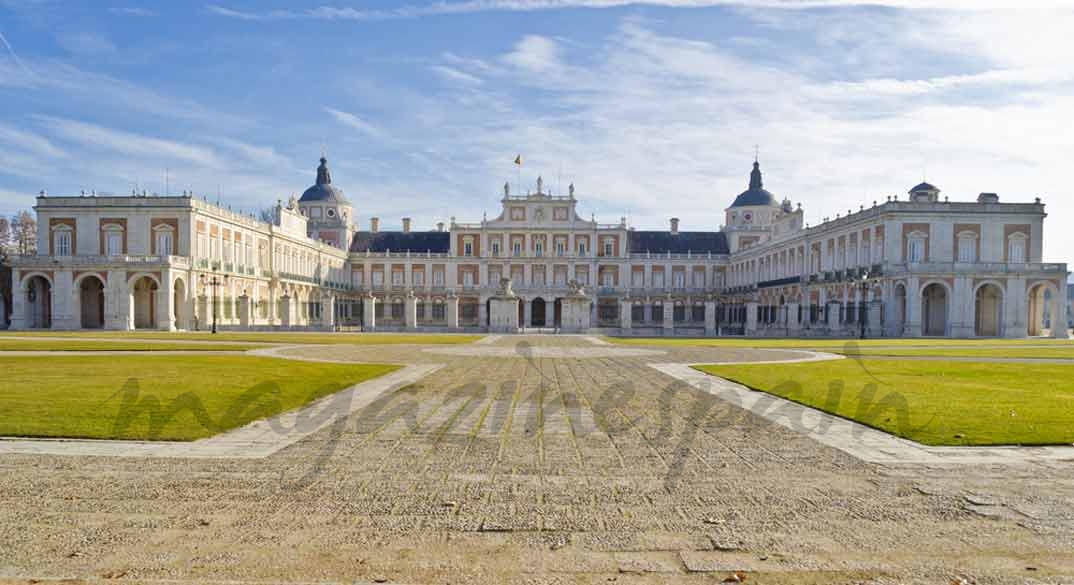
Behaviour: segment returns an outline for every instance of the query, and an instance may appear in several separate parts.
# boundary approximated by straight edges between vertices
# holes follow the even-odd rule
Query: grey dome
[[[933,185],[927,182],[922,182],[914,187],[908,192],[912,194],[919,192],[928,192],[932,191],[939,192],[939,189]]]
[[[738,195],[730,207],[765,206],[779,207],[779,203],[774,195],[763,188],[762,176],[759,167],[759,163],[755,160],[750,177],[749,189]]]
[[[344,195],[342,190],[331,185],[331,179],[327,164],[326,158],[322,156],[317,171],[316,183],[305,191],[299,200],[300,203],[313,202],[333,202],[345,204],[350,204]]]

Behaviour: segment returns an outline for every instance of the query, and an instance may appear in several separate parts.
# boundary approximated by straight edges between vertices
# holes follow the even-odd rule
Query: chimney
[[[405,216],[402,220],[402,225],[403,233],[410,233],[411,229],[411,218]]]
[[[678,234],[679,228],[679,218],[674,217],[670,219],[670,228],[671,234]]]
[[[443,232],[445,226],[444,222],[437,222],[436,227],[437,231],[439,232]]]
[[[370,231],[373,233],[379,233],[379,217],[370,217]]]

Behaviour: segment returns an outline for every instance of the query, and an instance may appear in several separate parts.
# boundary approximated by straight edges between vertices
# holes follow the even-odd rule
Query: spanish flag
[[[515,159],[514,160],[514,164],[521,166],[522,164],[522,160],[521,155],[517,155]]]

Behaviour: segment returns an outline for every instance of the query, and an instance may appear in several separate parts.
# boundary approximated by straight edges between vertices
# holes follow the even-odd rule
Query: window
[[[445,306],[442,302],[438,302],[434,303],[432,310],[432,319],[435,321],[442,321],[446,320],[446,313]]]
[[[413,285],[418,286],[424,286],[424,272],[420,271],[414,271],[412,275],[412,281]]]
[[[685,288],[685,273],[681,271],[673,272],[673,284],[675,288]]]
[[[923,235],[915,233],[910,235],[908,240],[907,259],[908,262],[915,263],[923,262],[925,259],[925,246],[926,240]]]
[[[106,232],[106,254],[109,256],[118,256],[123,254],[123,232],[114,229]]]
[[[565,255],[565,243],[561,240],[556,242],[556,255],[561,257]]]
[[[463,243],[463,256],[473,256],[473,241],[468,239]]]
[[[336,212],[334,208],[327,208],[326,213],[327,217],[331,218],[335,218]]]
[[[640,271],[636,271],[632,273],[632,286],[636,288],[644,288],[644,272]]]
[[[695,270],[692,275],[693,277],[691,285],[695,288],[704,288],[705,284],[705,273],[702,271]]]
[[[665,279],[663,271],[658,271],[652,273],[653,288],[663,288],[665,285]]]
[[[364,283],[364,273],[361,271],[352,271],[352,283],[354,287],[361,287]]]
[[[578,242],[578,255],[583,257],[586,256],[586,241],[583,240]]]
[[[61,226],[55,230],[54,234],[53,251],[54,255],[59,256],[70,256],[72,253],[72,232],[69,226]]]
[[[536,242],[535,243],[535,254],[538,258],[539,257],[543,256],[543,242],[539,241],[538,241]]]
[[[440,287],[444,286],[445,279],[444,277],[444,273],[441,269],[440,271],[433,271],[433,282],[434,286]]]
[[[1010,236],[1008,244],[1008,262],[1017,263],[1024,263],[1026,260],[1026,239],[1024,235],[1019,233],[1017,233]]]
[[[608,287],[614,287],[614,276],[612,272],[605,272],[601,274],[601,286]]]
[[[604,243],[604,256],[613,256],[613,242],[610,240],[606,240]]]
[[[469,287],[474,285],[474,275],[472,271],[465,271],[462,273],[463,281],[463,285]]]
[[[958,240],[958,262],[965,263],[971,263],[976,261],[976,238],[974,234],[970,233],[964,233],[959,235]]]
[[[644,322],[645,318],[644,313],[644,305],[636,304],[631,306],[631,318],[632,322],[637,322],[639,323]]]
[[[513,255],[517,257],[522,255],[522,242],[517,240],[513,242]]]
[[[391,281],[393,286],[403,286],[404,277],[404,273],[401,271],[393,271],[391,275]]]
[[[372,285],[375,287],[379,287],[383,286],[383,272],[377,271],[372,272]]]
[[[415,312],[416,320],[420,321],[425,320],[425,305],[421,299],[416,299],[415,308]]]
[[[492,256],[499,256],[500,252],[500,242],[497,240],[493,240],[491,243],[491,252]]]

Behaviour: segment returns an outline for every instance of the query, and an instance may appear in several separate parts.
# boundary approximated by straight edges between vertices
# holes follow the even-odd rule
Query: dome
[[[759,163],[755,160],[750,177],[749,189],[738,195],[730,207],[765,206],[779,207],[779,203],[774,195],[763,188],[762,176],[759,167]]]
[[[939,192],[939,189],[933,185],[927,182],[922,182],[914,187],[908,192],[912,194],[920,192]]]
[[[317,171],[316,183],[305,191],[299,200],[300,203],[319,202],[333,202],[346,204],[350,204],[341,190],[331,185],[331,179],[327,164],[326,158],[322,156]]]

